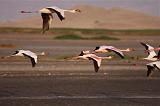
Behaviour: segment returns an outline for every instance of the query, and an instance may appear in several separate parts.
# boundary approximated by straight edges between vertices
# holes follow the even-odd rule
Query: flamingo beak
[[[130,51],[135,51],[135,49],[133,48],[129,48]]]
[[[27,11],[19,11],[22,13],[31,13],[33,12]]]
[[[25,11],[20,11],[21,13],[25,13]]]
[[[81,10],[79,9],[74,10],[81,13]]]

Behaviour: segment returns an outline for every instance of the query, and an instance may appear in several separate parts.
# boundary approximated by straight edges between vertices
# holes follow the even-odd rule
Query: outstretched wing
[[[63,10],[55,6],[51,7],[47,7],[47,9],[49,9],[52,13],[55,12],[61,21],[65,19],[64,12]]]
[[[139,43],[144,46],[146,50],[149,50],[149,46],[150,48],[151,46],[146,44],[142,42]]]
[[[37,62],[37,55],[33,54],[35,53],[29,52],[25,52],[27,53],[22,53],[23,55],[29,58],[30,58],[32,65],[32,67],[36,67],[35,66]]]
[[[155,64],[152,65],[159,70],[160,70],[160,61],[156,61]]]
[[[99,68],[100,68],[101,62],[102,59],[94,56],[88,58],[93,61],[95,72],[98,72]]]
[[[106,48],[106,50],[110,50],[117,54],[118,55],[122,58],[124,58],[124,56],[123,52],[116,48],[112,47],[113,48]]]
[[[147,53],[149,54],[147,55],[150,55],[150,53],[153,53],[157,54],[152,50],[155,48],[153,47],[148,44],[141,42],[140,41],[141,45],[142,45],[146,48],[145,49],[150,51],[151,50],[153,51]]]
[[[158,52],[157,58],[158,57],[159,60],[160,58],[160,49]],[[160,48],[160,45],[159,46]]]
[[[42,29],[43,34],[47,31],[48,31],[51,24],[51,22],[53,18],[52,14],[48,13],[41,13],[41,14],[43,21],[43,28],[42,26],[43,31]]]
[[[148,53],[148,57],[147,58],[153,58],[158,55],[155,53],[155,51],[153,50],[154,48],[151,46],[142,42],[140,42],[146,48],[146,50],[150,50],[147,52]],[[151,51],[150,51],[151,50]]]
[[[154,68],[153,66],[147,65],[148,70],[147,71],[147,77],[151,76],[152,72],[153,72]]]
[[[31,57],[30,58],[32,65],[32,67],[35,67],[36,63],[35,59]]]

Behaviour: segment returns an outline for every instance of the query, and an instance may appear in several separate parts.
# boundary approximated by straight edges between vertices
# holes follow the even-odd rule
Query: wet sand
[[[119,41],[74,41],[70,40],[64,41],[56,40],[52,40],[52,36],[44,36],[46,37],[35,35],[31,36],[27,35],[20,35],[0,34],[0,38],[1,44],[8,43],[15,45],[15,48],[0,48],[0,56],[4,56],[9,54],[15,50],[22,48],[23,49],[29,49],[37,52],[46,51],[48,54],[45,56],[39,58],[39,62],[35,68],[32,68],[29,60],[21,58],[0,59],[0,106],[99,106],[107,106],[105,105],[114,106],[159,106],[160,102],[160,88],[159,84],[160,78],[159,79],[160,73],[157,71],[154,72],[151,78],[146,78],[146,71],[147,69],[145,64],[149,62],[138,60],[124,60],[118,59],[108,60],[102,61],[102,65],[98,73],[95,73],[93,67],[92,62],[84,61],[72,61],[60,59],[60,60],[53,58],[57,56],[69,55],[73,55],[78,54],[81,50],[88,49],[92,50],[95,46],[104,44],[113,45],[121,48],[132,47],[138,50],[132,53],[126,53],[127,56],[135,56],[144,55],[143,48],[139,43],[141,41],[145,41],[150,43],[154,46],[160,45],[158,41],[159,36],[151,36],[155,39],[149,39],[151,37],[145,36],[141,38],[132,37],[128,37]]]
[[[159,76],[160,75],[157,71],[152,78],[148,78],[145,76],[146,72],[145,70],[135,70],[137,71],[129,70],[102,70],[98,73],[96,73],[91,70],[86,70],[82,71],[72,70],[66,72],[66,70],[56,71],[52,71],[51,74],[46,74],[51,72],[49,71],[44,74],[44,71],[36,72],[28,70],[30,73],[24,74],[5,75],[0,77],[0,105],[3,106],[54,106],[88,106],[86,105],[93,106],[104,106],[108,105],[113,106],[129,106],[127,105],[134,106],[158,106],[160,103],[160,94],[159,90],[160,88],[159,83],[160,79]]]

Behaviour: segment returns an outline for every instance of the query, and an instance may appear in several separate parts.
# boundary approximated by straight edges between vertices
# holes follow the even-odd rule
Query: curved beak
[[[79,9],[74,10],[81,13],[82,11]]]
[[[129,48],[130,51],[135,51],[135,49],[133,48]]]

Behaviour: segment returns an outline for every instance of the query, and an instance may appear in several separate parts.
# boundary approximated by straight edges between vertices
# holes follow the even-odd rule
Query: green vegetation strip
[[[61,40],[120,40],[117,38],[106,36],[101,36],[103,35],[99,36],[89,37],[83,37],[78,35],[72,34],[68,34],[70,35],[65,35],[54,37],[54,39]]]
[[[77,33],[77,32],[82,34],[83,35],[131,35],[129,36],[136,35],[160,35],[160,29],[124,29],[120,30],[116,29],[115,30],[109,29],[87,29],[65,28],[50,28],[50,30],[48,32],[51,34],[61,35],[68,34],[73,34]],[[40,28],[20,28],[16,27],[18,28],[8,27],[1,27],[0,29],[0,33],[39,33],[37,34],[41,33],[42,29]]]

